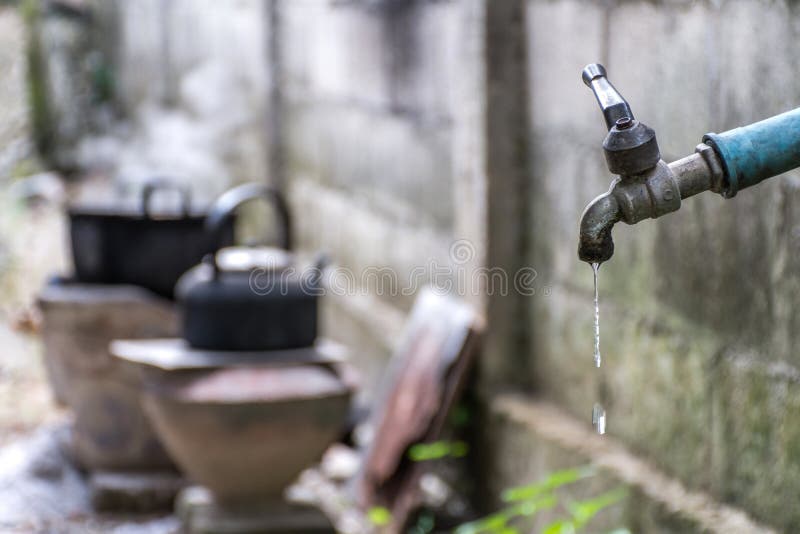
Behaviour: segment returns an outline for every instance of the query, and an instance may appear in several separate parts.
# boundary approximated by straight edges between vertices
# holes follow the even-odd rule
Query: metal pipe
[[[680,192],[681,198],[685,199],[710,189],[711,185],[711,177],[707,165],[700,154],[694,153],[688,156],[670,163],[669,168],[672,173],[676,175]]]
[[[695,148],[695,153],[673,162],[668,165],[670,172],[674,175],[679,187],[681,198],[685,199],[708,190],[720,193],[724,188],[724,174],[721,163],[715,151],[708,145],[701,143]]]

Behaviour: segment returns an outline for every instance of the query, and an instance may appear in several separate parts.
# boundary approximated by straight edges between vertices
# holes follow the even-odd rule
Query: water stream
[[[601,367],[600,341],[599,312],[598,274],[600,264],[598,263],[591,263],[594,275],[594,345],[594,359],[596,367]]]
[[[600,341],[599,309],[598,274],[600,263],[591,263],[594,276],[594,361],[596,368],[600,368],[601,364]],[[606,424],[606,413],[603,407],[599,403],[595,402],[592,412],[592,423],[598,434],[605,434]]]

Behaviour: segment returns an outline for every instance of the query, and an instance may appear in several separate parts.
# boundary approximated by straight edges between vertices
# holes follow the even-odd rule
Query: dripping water
[[[592,412],[592,423],[596,430],[598,434],[605,434],[606,420],[606,414],[604,409],[599,403],[595,403]]]
[[[599,310],[598,285],[598,273],[600,265],[599,263],[591,263],[594,275],[594,359],[596,367],[601,367],[600,341]]]
[[[591,263],[594,276],[594,362],[597,369],[601,366],[600,339],[599,314],[598,274],[600,263]],[[592,423],[598,434],[605,434],[606,424],[606,413],[603,407],[599,403],[595,403],[592,412]]]

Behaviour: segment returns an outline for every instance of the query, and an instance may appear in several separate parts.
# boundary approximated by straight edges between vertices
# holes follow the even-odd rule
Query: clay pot
[[[241,504],[257,501],[269,501],[280,497],[283,491],[303,469],[312,465],[343,432],[348,414],[351,391],[330,367],[308,365],[258,368],[232,368],[201,372],[164,374],[156,383],[151,383],[144,397],[144,406],[164,444],[175,461],[193,481],[207,487],[220,503]]]

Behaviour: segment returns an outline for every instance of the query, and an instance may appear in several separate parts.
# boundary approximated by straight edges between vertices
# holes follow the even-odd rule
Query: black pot
[[[284,199],[276,190],[257,184],[247,184],[226,193],[224,205],[230,208],[226,211],[218,211],[208,219],[210,233],[220,233],[239,205],[252,199],[263,198],[273,203],[280,220],[283,250],[240,247],[226,249],[205,258],[202,264],[186,273],[178,283],[177,295],[182,317],[183,335],[192,348],[219,351],[258,351],[306,347],[313,344],[317,335],[317,321],[322,261],[308,275],[299,275],[291,266],[291,231],[288,211]],[[238,255],[246,260],[237,266],[228,261]]]
[[[195,265],[208,253],[234,242],[234,217],[228,217],[212,236],[207,232],[206,213],[192,213],[190,209],[190,196],[187,190],[163,180],[156,180],[143,187],[140,211],[123,210],[71,208],[68,212],[76,282],[104,284],[131,284],[144,287],[164,297],[172,298],[176,282],[182,274]],[[157,189],[178,189],[181,196],[182,207],[179,213],[155,214],[151,212],[151,200]]]

